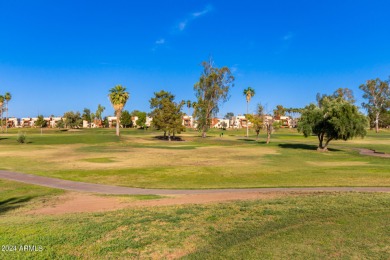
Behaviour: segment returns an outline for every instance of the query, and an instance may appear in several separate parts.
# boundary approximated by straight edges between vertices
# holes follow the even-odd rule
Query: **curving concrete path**
[[[390,154],[381,152],[377,152],[377,151],[371,149],[361,148],[357,148],[357,149],[361,155],[375,156],[378,157],[386,158],[390,158]]]
[[[181,190],[159,189],[147,189],[126,187],[107,185],[88,183],[65,180],[28,174],[12,172],[0,170],[0,178],[9,180],[55,188],[75,191],[108,194],[146,195],[147,194],[170,195],[206,194],[232,192],[230,193],[249,192],[260,192],[264,193],[271,192],[304,192],[327,191],[346,192],[350,191],[361,192],[390,192],[390,187],[315,187],[299,188],[301,187],[293,188],[258,188],[236,189],[215,189],[193,190]]]

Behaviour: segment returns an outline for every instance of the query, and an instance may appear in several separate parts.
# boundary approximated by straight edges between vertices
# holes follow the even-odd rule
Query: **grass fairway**
[[[147,259],[151,258],[218,259],[329,259],[339,258],[366,259],[390,259],[390,194],[346,193],[319,193],[294,196],[287,195],[283,198],[203,205],[170,206],[147,208],[132,208],[102,213],[86,213],[55,215],[30,215],[29,210],[40,207],[45,201],[59,194],[57,190],[10,182],[1,181],[0,196],[0,246],[17,246],[17,251],[0,251],[0,259],[79,259],[132,259],[136,258]],[[31,245],[42,246],[43,252],[24,252],[19,250],[20,245]],[[30,200],[19,199],[27,192]]]
[[[176,258],[195,259],[390,259],[390,193],[300,193],[286,194],[277,198],[219,203],[146,207],[128,207],[113,211],[89,213],[63,213],[59,215],[33,214],[34,210],[50,206],[68,192],[8,181],[0,180],[0,259],[172,259]],[[194,130],[184,133],[180,142],[167,142],[156,139],[158,132],[123,129],[121,138],[116,137],[113,130],[101,129],[88,129],[80,131],[61,131],[45,129],[42,137],[37,129],[27,129],[27,144],[21,145],[16,142],[17,130],[11,129],[9,134],[0,136],[1,169],[81,181],[137,187],[182,189],[210,188],[282,187],[313,186],[390,186],[390,159],[359,155],[357,148],[370,148],[389,153],[390,132],[383,132],[378,135],[370,133],[367,138],[344,142],[332,142],[328,153],[316,152],[316,141],[314,137],[306,139],[292,130],[284,129],[273,135],[272,143],[267,146],[263,135],[257,143],[254,136],[244,138],[244,131],[226,131],[223,138],[219,137],[220,131],[210,131],[210,137],[202,140]],[[161,196],[122,196],[124,200],[157,200]],[[25,245],[42,247],[42,252],[22,252],[19,247]]]
[[[254,135],[244,138],[244,130],[232,130],[224,132],[224,137],[218,137],[221,131],[211,130],[208,138],[202,139],[196,131],[190,130],[181,135],[183,140],[179,142],[166,142],[155,138],[160,132],[147,131],[131,129],[122,129],[122,138],[117,138],[112,129],[87,129],[76,131],[62,131],[45,129],[41,136],[38,129],[27,129],[27,144],[21,145],[16,142],[16,130],[12,129],[11,134],[1,136],[0,144],[2,161],[1,168],[8,170],[78,181],[146,188],[169,188],[173,189],[275,187],[346,186],[390,186],[390,159],[360,155],[355,148],[369,148],[388,153],[390,145],[390,132],[384,131],[379,134],[370,133],[365,139],[358,139],[346,142],[339,141],[331,142],[331,152],[321,153],[316,151],[317,142],[316,137],[305,138],[293,129],[282,129],[273,135],[271,144],[265,145],[263,134],[257,142]]]

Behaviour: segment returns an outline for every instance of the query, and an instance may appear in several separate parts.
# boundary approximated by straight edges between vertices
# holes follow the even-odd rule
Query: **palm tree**
[[[190,109],[192,106],[192,104],[190,100],[187,100],[186,103],[188,110],[188,116],[190,116]]]
[[[99,128],[102,124],[102,113],[104,112],[105,108],[105,107],[99,104],[98,103],[98,107],[95,113],[95,116],[98,122],[94,122],[94,123],[99,125]]]
[[[249,103],[251,99],[255,94],[254,88],[253,90],[251,87],[246,88],[248,89],[244,89],[243,94],[245,97],[246,95],[247,107],[247,114],[249,114]],[[249,135],[248,120],[247,122],[247,132],[246,137],[250,136]]]
[[[3,108],[4,100],[5,100],[4,96],[0,95],[0,120],[1,132],[3,132]]]
[[[9,92],[6,92],[4,96],[4,97],[6,101],[6,132],[7,134],[8,124],[8,102],[11,100],[12,96]]]
[[[108,97],[115,111],[116,119],[116,135],[119,136],[120,134],[119,130],[121,113],[128,100],[130,96],[128,92],[126,92],[126,88],[121,86],[122,85],[116,85],[116,86],[111,89],[110,89]]]

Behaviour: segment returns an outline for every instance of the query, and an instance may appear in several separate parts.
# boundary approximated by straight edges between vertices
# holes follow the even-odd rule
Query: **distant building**
[[[216,118],[215,121],[216,119],[216,123],[211,127],[216,128],[229,128],[230,126],[230,120],[228,119],[220,119]]]
[[[146,127],[151,127],[153,119],[153,118],[148,116],[147,118],[146,116],[146,124],[145,122]]]
[[[107,117],[109,128],[115,128],[116,126],[116,121],[117,117],[116,116],[112,117],[114,116],[111,116]]]
[[[246,128],[248,123],[249,128],[250,127],[252,126],[251,122],[247,120],[245,116],[239,115],[238,116],[234,116],[232,119],[232,123],[231,127],[237,129]]]
[[[193,127],[193,118],[192,116],[184,115],[183,118],[182,125],[186,127],[191,128]]]
[[[18,119],[14,117],[10,117],[9,119],[8,117],[7,126],[8,128],[19,127],[20,127],[20,120],[18,120]]]

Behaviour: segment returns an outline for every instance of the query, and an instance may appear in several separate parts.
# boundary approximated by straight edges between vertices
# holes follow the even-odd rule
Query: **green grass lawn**
[[[182,257],[190,259],[350,259],[390,259],[390,194],[346,193],[317,193],[271,199],[202,205],[164,206],[149,208],[132,208],[102,213],[81,213],[52,216],[48,215],[29,215],[27,211],[36,208],[51,197],[58,195],[62,191],[12,182],[0,181],[0,245],[18,246],[17,252],[0,251],[0,259],[126,259],[173,258]],[[19,252],[20,245],[29,245],[42,246],[43,252]]]
[[[134,259],[188,258],[194,259],[390,259],[390,193],[327,193],[293,194],[274,199],[209,204],[131,208],[101,213],[78,213],[58,215],[32,215],[27,213],[59,197],[64,191],[8,181],[0,180],[0,246],[17,246],[17,252],[0,251],[0,259]],[[28,144],[21,145],[16,142],[17,130],[10,128],[10,133],[0,135],[1,169],[81,181],[139,187],[172,188],[220,188],[322,186],[390,186],[390,159],[359,155],[355,148],[370,148],[389,153],[390,132],[371,133],[364,139],[358,139],[346,142],[331,142],[331,151],[326,153],[316,152],[316,137],[305,138],[293,130],[283,129],[274,134],[269,145],[264,144],[264,134],[256,141],[253,132],[249,138],[244,137],[244,131],[224,131],[224,137],[218,137],[221,131],[213,130],[206,139],[200,138],[198,132],[191,130],[182,134],[183,141],[170,143],[156,139],[160,132],[129,129],[123,129],[121,138],[117,138],[111,129],[89,129],[72,132],[45,129],[41,137],[39,129],[26,129]],[[19,252],[20,245],[42,246],[42,252]],[[161,199],[160,196],[122,196],[131,200]]]
[[[221,130],[211,130],[208,138],[202,139],[197,131],[189,130],[181,135],[183,141],[175,142],[160,141],[156,137],[162,133],[149,130],[123,129],[121,138],[116,137],[113,129],[86,129],[79,131],[64,131],[45,129],[42,136],[38,129],[27,129],[27,144],[19,145],[16,141],[17,130],[11,129],[10,134],[0,135],[0,154],[2,158],[1,169],[79,181],[126,186],[150,188],[170,188],[174,189],[272,187],[346,186],[390,186],[390,159],[360,155],[355,148],[368,148],[386,152],[390,149],[390,131],[383,131],[379,134],[370,132],[366,138],[349,141],[331,141],[329,153],[321,153],[316,151],[317,142],[316,137],[305,138],[294,129],[281,129],[272,136],[271,143],[266,145],[264,133],[257,142],[253,131],[248,138],[244,137],[246,130],[236,130],[224,131],[224,136],[220,137]]]

